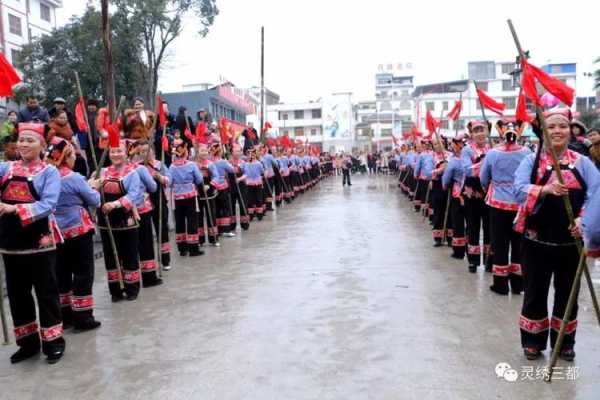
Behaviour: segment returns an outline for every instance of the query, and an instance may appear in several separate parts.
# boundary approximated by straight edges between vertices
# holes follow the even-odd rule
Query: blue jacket
[[[452,187],[452,196],[455,198],[460,198],[461,195],[465,177],[464,168],[462,162],[461,157],[456,155],[452,155],[448,160],[448,164],[442,176],[442,185],[445,190]]]
[[[242,165],[242,169],[245,179],[246,184],[249,186],[262,186],[263,181],[262,176],[265,170],[263,164],[259,161],[254,161],[252,162],[247,162]]]
[[[98,208],[100,205],[101,197],[99,192],[91,188],[83,176],[67,168],[63,167],[59,169],[61,177],[61,189],[55,213],[56,220],[64,239],[69,239],[80,236],[95,229],[88,208]]]
[[[504,210],[517,211],[519,206],[515,185],[514,187],[515,172],[524,158],[532,153],[528,148],[515,144],[504,144],[495,147],[487,153],[483,161],[480,172],[480,180],[483,187],[487,188],[486,203],[492,207]]]
[[[588,255],[592,257],[600,258],[600,189],[599,187],[591,197],[584,212],[582,222]]]
[[[172,188],[174,199],[177,200],[192,198],[197,197],[197,191],[196,186],[204,184],[202,175],[197,164],[194,162],[184,159],[180,159],[178,158],[173,161],[168,170],[169,183]]]

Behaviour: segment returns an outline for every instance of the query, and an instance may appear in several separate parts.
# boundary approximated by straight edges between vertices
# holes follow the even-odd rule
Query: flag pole
[[[264,76],[264,25],[261,28],[261,87],[260,100],[261,104],[260,119],[260,127],[259,140],[262,141],[265,139],[263,129],[264,131],[264,115],[265,99]]]
[[[597,318],[600,324],[600,310],[586,260],[586,251],[580,238],[575,243],[580,254],[580,258],[573,283],[571,289],[564,315],[548,368],[548,374],[545,380],[551,382],[554,368],[557,362],[562,346],[566,332],[566,327],[578,296],[580,285],[580,281],[582,273],[585,275],[596,314]],[[564,181],[558,156],[551,144],[551,138],[547,128],[542,109],[536,103],[536,112],[542,131],[545,143],[550,155],[554,171],[560,184],[564,185]],[[510,19],[507,21],[521,61],[525,59],[525,55],[513,24]],[[575,226],[575,220],[572,206],[568,193],[562,196],[565,209],[571,226]]]
[[[480,97],[477,91],[478,89],[477,81],[473,79],[473,82],[476,90],[476,94],[478,99],[478,103],[479,103],[481,109],[482,117],[486,124],[486,127],[485,127],[488,132],[487,139],[488,137],[488,142],[490,146],[490,149],[493,148],[493,142],[491,136],[491,132],[489,128],[489,124],[488,120],[486,116],[485,109]]]
[[[446,205],[444,218],[443,233],[443,243],[447,238],[447,225],[450,205],[452,198],[452,187],[449,187],[448,190],[447,201]],[[455,138],[458,134],[458,123],[454,123],[455,133]],[[462,106],[462,91],[459,96],[459,102],[461,102],[461,108]],[[458,117],[457,119],[460,118],[460,113]]]

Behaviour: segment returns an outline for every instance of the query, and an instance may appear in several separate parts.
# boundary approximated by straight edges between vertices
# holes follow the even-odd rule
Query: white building
[[[429,110],[434,118],[441,119],[442,123],[441,133],[445,135],[453,135],[456,130],[463,130],[467,121],[474,119],[481,119],[483,115],[475,89],[475,85],[496,100],[505,104],[506,108],[503,115],[507,117],[513,117],[516,111],[518,88],[514,81],[515,62],[482,61],[468,63],[468,75],[469,79],[456,81],[417,86],[413,94],[415,102],[417,125],[424,132],[426,112]],[[576,88],[576,63],[571,63],[544,64],[541,68],[548,73],[559,78],[571,87]],[[463,106],[459,121],[450,121],[446,118],[447,114],[462,96]],[[486,117],[494,123],[500,116],[488,110],[484,110]],[[541,95],[544,91],[542,87],[538,87],[538,91]],[[532,107],[528,103],[528,108],[532,111]]]
[[[14,65],[23,46],[35,38],[44,35],[50,35],[52,30],[56,28],[56,9],[62,7],[62,0],[1,0],[0,5],[0,50],[10,62]],[[6,111],[6,99],[0,100],[0,114],[4,115]],[[13,104],[9,106],[13,108],[17,106]]]
[[[323,146],[323,104],[320,99],[314,102],[280,104],[268,105],[265,119],[273,126],[269,133],[272,136],[287,136],[291,139],[296,139],[304,142],[308,139],[309,144]]]
[[[0,27],[0,42],[1,50],[10,62],[14,63],[22,47],[34,38],[44,35],[49,35],[56,26],[56,9],[62,7],[62,0],[4,0],[0,2],[0,20],[2,25]]]

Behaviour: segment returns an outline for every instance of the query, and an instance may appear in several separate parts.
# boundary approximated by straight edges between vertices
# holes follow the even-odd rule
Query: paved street
[[[222,248],[210,248],[201,258],[181,260],[177,258],[162,287],[144,290],[137,302],[112,304],[107,293],[103,263],[97,263],[96,314],[103,328],[83,334],[66,333],[67,350],[61,363],[50,367],[40,358],[12,366],[8,359],[15,346],[0,346],[0,399],[219,399],[282,399],[419,399],[600,399],[600,328],[595,323],[588,294],[583,291],[580,314],[576,366],[579,370],[568,369],[553,384],[526,380],[525,367],[542,367],[548,356],[533,364],[523,359],[517,324],[522,296],[498,297],[488,290],[490,276],[481,271],[476,275],[467,274],[466,264],[449,258],[449,249],[432,249],[429,229],[410,208],[389,177],[355,177],[352,188],[342,188],[341,178],[331,178],[290,206],[282,208],[235,238],[222,240]],[[497,363],[506,362],[521,374],[513,384],[496,377],[494,370]],[[566,381],[568,371],[580,373],[578,379]]]

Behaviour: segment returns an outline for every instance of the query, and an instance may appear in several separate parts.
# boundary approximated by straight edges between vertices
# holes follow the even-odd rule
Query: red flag
[[[118,148],[120,144],[120,134],[116,124],[108,124],[107,126],[109,143],[109,147],[112,148]]]
[[[0,53],[0,97],[11,97],[15,94],[12,89],[14,85],[18,84],[22,81],[11,64],[7,61],[3,53]]]
[[[184,136],[189,139],[189,140],[193,142],[194,138],[194,137],[190,129],[188,128],[186,128],[184,132]]]
[[[166,152],[170,151],[169,150],[169,141],[167,135],[163,135],[161,140],[162,146],[162,150]]]
[[[398,146],[398,141],[394,135],[392,135],[392,139],[395,146]]]
[[[270,129],[272,128],[272,124],[271,126],[270,122],[266,121],[263,128],[262,132],[265,133]]]
[[[521,90],[518,97],[518,101],[516,109],[516,120],[518,121],[527,122],[531,122],[533,118],[528,113],[526,107],[526,100],[525,95],[523,91],[523,89],[521,89]]]
[[[85,114],[85,108],[84,101],[83,97],[80,97],[80,98],[75,109],[75,114],[76,124],[80,132],[88,132],[88,128],[86,122],[84,112]]]
[[[429,110],[428,110],[426,114],[426,126],[428,131],[432,134],[441,126],[441,122],[436,120],[431,114]]]
[[[283,147],[288,148],[292,147],[291,141],[287,135],[284,135],[281,140],[281,143]]]
[[[162,98],[160,96],[156,96],[156,103],[158,108],[158,112],[157,112],[159,119],[159,123],[160,127],[165,127],[167,123],[167,120],[165,112]]]
[[[195,135],[197,141],[201,142],[206,139],[205,138],[207,130],[207,126],[206,122],[200,122],[196,127]]]
[[[485,93],[482,89],[477,88],[477,93],[479,97],[482,106],[499,115],[502,115],[506,107],[505,103],[498,102]]]
[[[229,132],[226,119],[223,116],[219,121],[219,131],[220,135],[221,143],[225,145],[229,143],[230,139]]]
[[[458,120],[459,117],[462,109],[462,101],[460,100],[456,102],[452,110],[448,113],[447,117],[452,120],[454,121]]]
[[[535,82],[539,82],[545,89],[568,106],[572,106],[574,98],[574,89],[568,86],[558,78],[551,76],[539,68],[529,63],[525,58],[522,62],[522,86],[526,96],[532,100],[537,105],[541,107],[542,104],[536,89]]]

